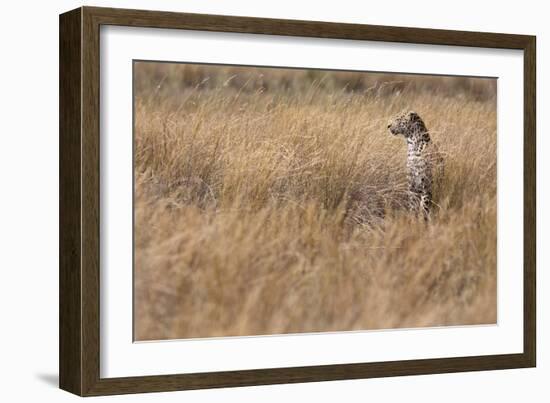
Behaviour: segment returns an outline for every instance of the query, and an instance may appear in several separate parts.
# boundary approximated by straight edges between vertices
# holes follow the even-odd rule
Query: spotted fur
[[[414,110],[400,114],[389,122],[388,128],[393,135],[400,135],[404,137],[407,143],[408,150],[407,159],[408,176],[409,208],[413,211],[419,212],[423,214],[424,218],[428,219],[433,203],[433,195],[434,179],[433,175],[434,167],[438,168],[439,174],[442,175],[443,164],[443,160],[441,155],[432,141],[428,131],[424,122]]]

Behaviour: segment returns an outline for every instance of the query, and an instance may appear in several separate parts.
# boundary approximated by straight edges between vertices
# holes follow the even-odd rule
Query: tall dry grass
[[[277,69],[263,69],[148,63],[135,63],[135,329],[136,340],[268,334],[496,323],[496,92],[494,80]],[[425,121],[436,144],[445,156],[445,175],[435,192],[437,207],[428,223],[401,208],[406,198],[406,146],[402,138],[391,136],[386,128],[388,119],[403,109],[415,109]]]

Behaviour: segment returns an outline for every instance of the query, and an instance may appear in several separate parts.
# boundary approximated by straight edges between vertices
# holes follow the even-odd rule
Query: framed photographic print
[[[535,102],[535,40],[533,36],[83,7],[60,15],[60,388],[83,396],[516,368],[535,366],[535,247],[536,241]]]

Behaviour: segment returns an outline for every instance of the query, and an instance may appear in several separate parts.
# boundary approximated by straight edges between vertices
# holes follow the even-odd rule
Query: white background
[[[1,271],[0,292],[1,325],[0,350],[0,395],[5,402],[30,401],[53,402],[76,401],[74,397],[57,389],[58,261],[58,13],[82,5],[75,1],[39,2],[20,1],[3,4],[1,29],[2,55],[0,78],[0,109],[1,113],[0,174],[2,193],[0,200]],[[550,151],[550,140],[541,134],[550,132],[550,123],[544,121],[542,112],[550,108],[548,77],[542,73],[550,70],[550,28],[547,22],[548,14],[542,1],[502,2],[464,1],[447,5],[436,1],[359,2],[350,0],[315,2],[301,0],[269,2],[231,0],[222,2],[210,0],[184,1],[136,1],[95,1],[87,4],[94,5],[315,20],[536,34],[538,38],[538,170],[539,174],[538,223],[538,341],[538,368],[531,369],[303,384],[170,393],[102,398],[101,401],[171,401],[216,402],[272,402],[306,400],[320,401],[382,399],[386,401],[462,402],[467,399],[512,402],[523,400],[545,402],[549,400],[550,353],[545,342],[550,336],[550,316],[545,308],[550,305],[548,275],[543,269],[550,265],[550,250],[543,248],[550,236],[550,215],[540,207],[549,204],[550,190],[546,173],[550,171],[550,159],[542,160]]]
[[[101,377],[116,377],[315,365],[514,353],[523,352],[523,232],[518,230],[523,224],[523,160],[521,150],[523,146],[523,52],[510,50],[482,50],[478,48],[380,43],[235,34],[226,34],[123,27],[104,27],[101,32],[101,153],[101,276],[101,371]],[[399,70],[405,72],[473,75],[498,77],[498,276],[498,326],[477,326],[359,332],[339,332],[310,335],[282,335],[266,337],[239,337],[144,343],[132,343],[132,263],[133,257],[132,190],[132,59],[185,61],[257,65],[274,65],[382,71],[393,71],[400,57]]]

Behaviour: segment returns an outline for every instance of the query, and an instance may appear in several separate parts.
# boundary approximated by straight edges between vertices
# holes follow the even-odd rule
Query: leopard
[[[444,157],[432,140],[429,132],[424,121],[417,112],[411,110],[402,112],[389,121],[387,127],[392,135],[402,137],[406,140],[407,148],[407,159],[408,203],[408,209],[423,216],[425,220],[429,220],[434,206],[433,196],[434,186],[434,170],[437,175],[437,180],[440,182],[444,174]]]

